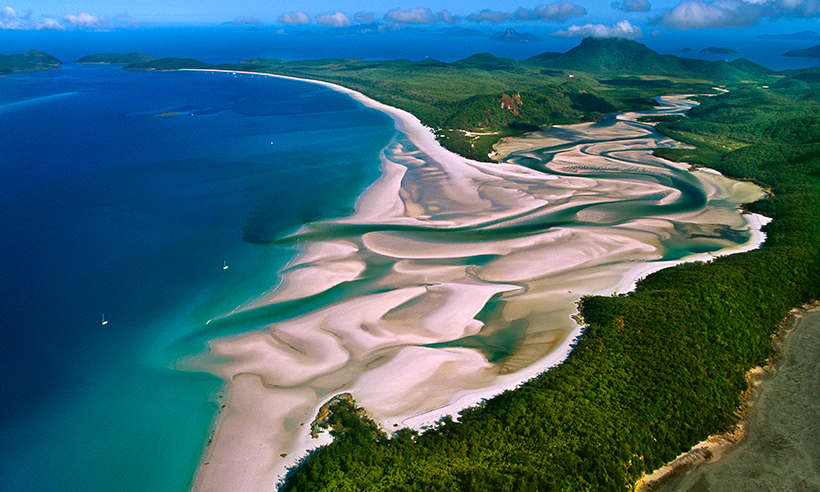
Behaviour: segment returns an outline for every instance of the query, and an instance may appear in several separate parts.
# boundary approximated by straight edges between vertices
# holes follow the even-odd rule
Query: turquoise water
[[[203,352],[209,339],[230,334],[236,328],[206,325],[207,320],[225,313],[275,285],[277,272],[293,254],[292,248],[271,243],[307,221],[349,214],[358,195],[379,176],[379,152],[396,133],[389,117],[321,86],[272,78],[214,73],[135,73],[108,67],[68,66],[60,70],[28,73],[0,78],[0,220],[3,279],[0,295],[0,392],[0,461],[5,491],[187,491],[217,409],[220,380],[185,367],[179,362]]]

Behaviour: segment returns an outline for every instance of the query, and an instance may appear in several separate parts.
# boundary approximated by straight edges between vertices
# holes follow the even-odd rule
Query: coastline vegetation
[[[650,108],[653,96],[677,92],[709,92],[714,84],[726,85],[730,91],[705,98],[683,118],[659,118],[656,129],[695,148],[657,150],[661,157],[712,167],[731,177],[752,180],[772,191],[770,198],[748,205],[749,210],[775,219],[766,226],[767,240],[762,249],[703,262],[683,264],[651,275],[639,282],[634,292],[620,296],[583,298],[580,307],[586,328],[567,361],[520,386],[462,412],[457,421],[448,417],[421,434],[405,428],[389,436],[345,398],[333,403],[327,421],[335,440],[298,465],[284,490],[489,490],[622,490],[711,434],[725,431],[734,424],[740,393],[746,389],[745,371],[763,362],[771,352],[771,334],[790,309],[820,295],[820,78],[812,70],[775,73],[748,61],[708,62],[659,55],[632,41],[588,40],[566,54],[546,54],[519,62],[481,54],[451,64],[434,60],[379,62],[356,60],[316,60],[296,62],[253,60],[236,65],[210,65],[183,59],[156,60],[127,67],[133,69],[210,68],[259,71],[317,79],[342,84],[385,103],[408,110],[437,131],[443,145],[465,156],[485,160],[496,136],[520,134],[539,125],[597,120],[607,112]]]

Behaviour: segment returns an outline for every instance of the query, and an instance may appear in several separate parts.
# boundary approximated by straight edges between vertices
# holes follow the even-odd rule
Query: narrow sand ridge
[[[644,274],[673,264],[756,248],[763,242],[759,227],[766,219],[740,214],[737,205],[759,199],[763,192],[751,184],[732,181],[712,172],[694,172],[650,155],[653,148],[678,145],[636,119],[646,113],[623,114],[604,122],[547,129],[499,144],[502,163],[477,163],[449,153],[438,145],[431,132],[408,113],[377,103],[347,89],[325,83],[393,116],[399,133],[382,154],[383,176],[360,197],[353,216],[307,225],[287,240],[299,243],[301,253],[286,267],[276,288],[213,322],[231,324],[236,317],[258,319],[258,331],[212,342],[209,370],[228,381],[227,400],[193,486],[196,491],[272,491],[292,463],[321,442],[309,438],[309,426],[321,405],[335,395],[347,391],[388,431],[404,426],[421,427],[525,381],[564,359],[581,327],[572,319],[580,296],[627,291]],[[685,111],[693,105],[682,96],[667,97],[654,115]],[[302,313],[282,321],[271,312],[300,305]]]

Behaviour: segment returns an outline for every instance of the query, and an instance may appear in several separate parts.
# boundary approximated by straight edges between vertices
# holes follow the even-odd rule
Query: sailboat
[[[226,261],[223,261],[223,265],[222,269],[225,270],[226,270],[230,267],[228,266]]]
[[[108,320],[106,320],[103,312],[102,317],[101,325],[105,326],[108,322]]]

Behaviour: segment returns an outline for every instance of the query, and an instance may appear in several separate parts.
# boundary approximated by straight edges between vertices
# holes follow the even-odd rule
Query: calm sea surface
[[[204,351],[206,340],[226,334],[204,324],[275,285],[277,271],[294,252],[268,243],[307,221],[348,214],[360,192],[379,176],[379,153],[394,134],[392,119],[320,86],[259,76],[234,76],[222,73],[134,73],[111,67],[68,66],[60,70],[26,73],[0,78],[0,220],[3,281],[0,286],[0,461],[5,491],[185,491],[189,486],[216,410],[220,380],[197,372],[177,370],[181,359]]]

